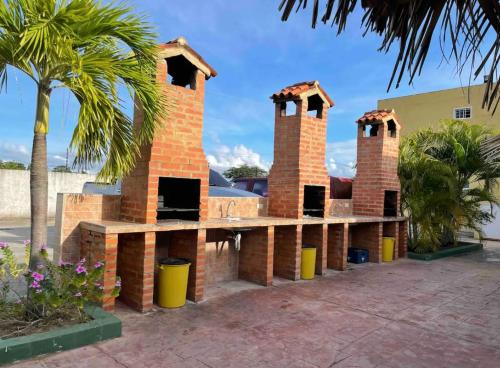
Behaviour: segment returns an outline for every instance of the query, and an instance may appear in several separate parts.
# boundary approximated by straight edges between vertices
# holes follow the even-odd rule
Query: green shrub
[[[480,206],[486,203],[491,206],[498,203],[493,193],[493,189],[497,184],[497,179],[500,173],[498,162],[484,155],[482,148],[484,142],[492,135],[492,131],[483,125],[475,125],[460,121],[444,121],[439,130],[426,129],[415,132],[404,139],[401,144],[398,173],[401,181],[401,199],[402,211],[409,219],[409,246],[411,250],[421,253],[434,251],[443,246],[456,244],[458,231],[464,228],[472,229],[482,234],[481,226],[493,220],[492,211],[484,211]]]
[[[55,326],[86,321],[88,318],[83,309],[86,304],[102,302],[104,293],[103,280],[105,264],[99,261],[89,265],[84,258],[76,264],[63,263],[55,264],[49,260],[47,250],[43,246],[40,253],[39,262],[34,269],[28,269],[27,263],[18,265],[12,251],[6,243],[0,243],[0,280],[1,284],[0,303],[0,330],[7,332],[0,337],[16,336],[47,329]],[[20,295],[10,286],[14,282],[18,283],[22,277],[28,286],[28,295]],[[118,296],[120,289],[120,280],[118,280],[112,292],[112,297]],[[26,244],[26,260],[29,259],[30,248]]]

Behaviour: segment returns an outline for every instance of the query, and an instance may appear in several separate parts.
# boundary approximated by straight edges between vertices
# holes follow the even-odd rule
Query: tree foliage
[[[482,203],[492,205],[499,203],[493,192],[500,174],[497,162],[484,156],[481,149],[483,142],[491,136],[491,130],[482,125],[471,125],[461,121],[445,121],[439,130],[426,129],[418,131],[404,139],[401,144],[398,170],[401,183],[401,199],[403,213],[408,216],[410,221],[409,244],[411,249],[422,252],[436,249],[441,246],[456,242],[458,231],[464,228],[472,229],[481,234],[481,226],[492,220],[492,212],[481,208]]]
[[[86,167],[93,164],[104,163],[99,175],[106,178],[123,176],[132,168],[141,143],[152,138],[157,119],[162,111],[160,90],[154,81],[156,70],[156,35],[142,17],[131,13],[131,9],[114,2],[108,3],[92,0],[5,0],[0,2],[0,89],[6,88],[10,66],[19,69],[31,78],[38,87],[39,94],[38,105],[46,105],[46,111],[42,111],[36,122],[35,131],[48,132],[48,107],[51,92],[56,88],[68,88],[80,104],[78,119],[69,147],[76,153],[74,165],[78,167]],[[123,111],[123,101],[119,95],[119,87],[124,87],[142,108],[144,120],[138,132],[134,134],[132,121]]]
[[[5,162],[0,162],[0,169],[20,170],[26,170],[26,168],[24,164],[20,162],[12,161],[3,161]]]
[[[55,166],[52,170],[52,172],[53,172],[72,173],[72,170],[68,167],[65,165],[57,165],[59,166]]]
[[[263,177],[267,177],[267,171],[257,166],[252,166],[245,164],[238,167],[232,167],[224,172],[224,176],[230,179],[234,179],[248,177],[248,178]]]
[[[409,73],[409,84],[422,71],[433,37],[438,37],[445,60],[454,59],[461,74],[465,65],[471,65],[470,78],[481,77],[485,72],[489,76],[482,105],[494,110],[500,101],[500,80],[496,79],[496,74],[500,60],[500,3],[496,0],[436,0],[432,1],[422,0],[362,0],[361,4],[365,11],[362,21],[366,33],[374,32],[382,36],[381,51],[388,52],[392,45],[396,44],[399,50],[389,84],[389,89],[395,80],[396,88],[400,83],[405,72]],[[359,0],[281,0],[279,8],[282,13],[282,20],[286,22],[296,5],[296,10],[304,9],[312,2],[312,25],[314,29],[319,18],[325,24],[329,22],[337,28],[337,33],[344,31],[349,17],[356,8]],[[324,9],[320,16],[320,3]]]

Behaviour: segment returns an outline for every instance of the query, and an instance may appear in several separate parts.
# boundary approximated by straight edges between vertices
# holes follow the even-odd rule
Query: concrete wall
[[[30,217],[30,172],[23,170],[10,170],[0,169],[0,219],[25,218]],[[81,193],[85,182],[90,181],[95,181],[96,176],[87,174],[66,173],[48,172],[48,191],[49,195],[48,202],[48,217],[55,217],[56,209],[57,193],[67,192],[72,193]]]

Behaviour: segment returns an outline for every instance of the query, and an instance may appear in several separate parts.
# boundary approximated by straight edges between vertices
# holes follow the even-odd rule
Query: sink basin
[[[241,221],[241,218],[239,217],[226,217],[225,219],[230,222]]]

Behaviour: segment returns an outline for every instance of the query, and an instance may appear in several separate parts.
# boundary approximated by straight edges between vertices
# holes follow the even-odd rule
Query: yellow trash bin
[[[188,260],[179,258],[167,258],[160,261],[159,269],[158,292],[158,303],[160,307],[167,308],[176,308],[181,307],[186,304],[186,299],[189,271],[190,263]]]
[[[392,262],[393,260],[394,246],[395,242],[395,238],[391,237],[383,237],[383,261],[386,262]]]
[[[301,258],[301,279],[307,280],[314,279],[315,272],[316,256],[316,247],[314,246],[304,245],[302,249]]]

